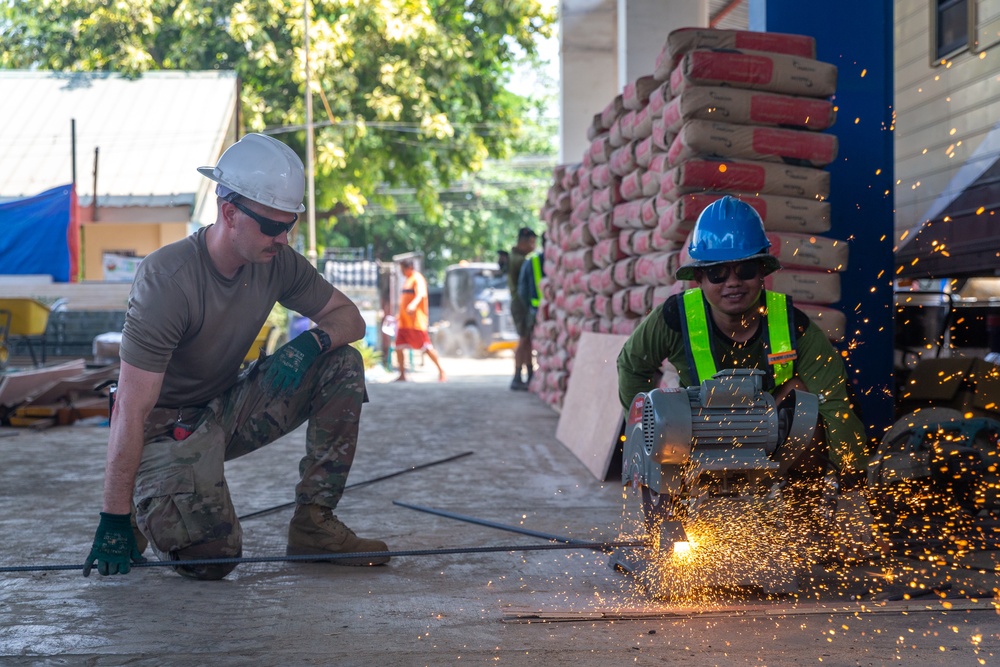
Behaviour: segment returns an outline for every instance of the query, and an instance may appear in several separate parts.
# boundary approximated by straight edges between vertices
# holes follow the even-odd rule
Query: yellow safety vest
[[[531,306],[537,309],[541,302],[541,287],[540,285],[542,278],[541,256],[537,253],[535,253],[530,256],[531,265],[534,281],[534,293],[531,299]]]
[[[768,363],[771,367],[776,388],[793,377],[796,354],[793,337],[793,330],[789,315],[792,311],[790,298],[780,293],[765,290],[766,317],[765,321],[766,331],[765,343]],[[684,291],[683,298],[682,327],[689,356],[689,363],[697,385],[711,377],[718,371],[712,349],[707,309],[700,287]]]

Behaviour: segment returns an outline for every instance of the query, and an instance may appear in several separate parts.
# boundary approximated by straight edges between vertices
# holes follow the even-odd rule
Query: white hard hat
[[[246,135],[223,153],[215,167],[207,166],[197,168],[201,174],[248,199],[282,211],[299,213],[305,210],[303,202],[305,186],[305,174],[302,162],[292,149],[283,143],[269,136],[252,133]]]

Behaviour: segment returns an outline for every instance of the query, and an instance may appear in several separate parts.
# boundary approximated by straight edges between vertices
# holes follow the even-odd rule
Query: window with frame
[[[968,48],[969,0],[934,0],[935,4],[934,21],[934,59],[941,59],[958,51]]]

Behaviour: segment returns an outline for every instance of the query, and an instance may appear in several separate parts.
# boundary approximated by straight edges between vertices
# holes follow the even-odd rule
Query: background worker
[[[297,155],[281,142],[262,134],[249,134],[227,149],[215,166],[197,170],[217,184],[217,222],[150,254],[140,265],[131,291],[121,345],[121,367],[109,438],[101,519],[83,572],[86,577],[95,563],[101,574],[125,574],[140,556],[130,522],[133,500],[137,525],[161,560],[178,562],[176,572],[197,579],[222,579],[236,564],[184,566],[186,560],[241,557],[242,532],[224,476],[224,462],[256,450],[308,422],[304,455],[298,466],[301,478],[295,489],[296,508],[288,530],[288,555],[385,552],[385,542],[360,538],[332,514],[342,496],[356,448],[361,408],[366,396],[362,355],[348,344],[363,337],[366,325],[355,304],[321,277],[311,264],[288,246],[288,235],[303,209],[304,169]],[[242,361],[276,302],[311,319],[316,325],[241,373]],[[330,562],[353,565],[386,563],[389,557],[374,555]]]
[[[396,352],[399,375],[395,381],[406,381],[404,351],[410,349],[421,350],[429,357],[438,369],[440,382],[446,382],[446,376],[439,359],[431,343],[428,332],[429,320],[429,304],[426,280],[422,274],[414,268],[414,262],[410,259],[400,260],[400,269],[405,278],[401,293],[396,340]]]
[[[532,338],[538,310],[542,300],[541,281],[544,276],[544,254],[545,236],[544,232],[541,236],[541,247],[537,252],[531,253],[522,264],[518,279],[518,294],[522,302],[526,304],[527,308],[526,324],[529,348],[526,383],[530,384],[534,373],[533,346]]]
[[[527,324],[528,306],[521,298],[518,292],[518,281],[522,265],[529,254],[535,250],[537,235],[531,228],[524,227],[519,230],[516,244],[509,253],[508,284],[511,297],[511,313],[515,328],[519,338],[514,357],[515,365],[514,377],[510,386],[512,390],[527,390],[527,385],[521,372],[526,368],[531,369],[531,352],[530,329]]]
[[[865,463],[865,429],[849,403],[844,363],[823,332],[784,295],[764,290],[764,277],[781,267],[777,259],[766,252],[770,246],[759,215],[751,206],[728,195],[706,207],[697,220],[689,250],[691,261],[677,269],[677,280],[694,280],[698,287],[672,297],[649,314],[627,340],[617,359],[620,401],[626,410],[637,393],[650,391],[658,385],[664,359],[676,368],[682,386],[697,386],[721,369],[752,368],[766,372],[765,386],[779,401],[793,389],[800,389],[819,395],[821,429],[827,464],[838,472],[842,491],[861,482]]]

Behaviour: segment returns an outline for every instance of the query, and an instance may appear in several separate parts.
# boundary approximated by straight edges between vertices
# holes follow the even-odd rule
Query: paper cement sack
[[[677,267],[677,253],[670,253],[664,252],[645,255],[637,258],[635,266],[635,284],[657,286],[670,284],[674,281],[673,277]]]
[[[635,147],[635,158],[636,164],[644,169],[649,168],[655,155],[661,151],[653,144],[653,138],[650,136],[638,142]]]
[[[629,286],[634,284],[634,270],[636,257],[628,257],[613,264],[613,279],[616,284],[623,287]],[[597,313],[599,315],[605,315],[605,310]]]
[[[765,232],[771,244],[769,253],[778,258],[783,267],[835,271],[842,271],[846,269],[848,258],[848,244],[843,241],[822,236],[784,232]]]
[[[644,228],[642,217],[642,209],[645,199],[642,199],[620,204],[614,208],[612,215],[612,224],[616,227],[622,229],[639,229]]]
[[[645,197],[653,197],[660,193],[662,174],[656,171],[643,171],[641,178],[641,194]]]
[[[810,317],[832,342],[838,342],[844,340],[846,329],[846,317],[842,311],[833,308],[803,304],[802,305],[796,304],[797,307]]]
[[[643,168],[637,168],[622,178],[620,189],[621,195],[625,201],[631,201],[643,198],[643,177],[646,172]]]
[[[588,220],[587,226],[594,241],[598,241],[618,235],[618,229],[612,223],[612,213],[603,213],[601,214],[592,214]],[[545,253],[546,259],[549,253]]]
[[[820,304],[829,304],[838,302],[841,297],[841,278],[839,273],[787,269],[783,269],[765,277],[765,289],[782,293],[792,297],[796,305],[803,303]]]
[[[822,167],[834,161],[839,146],[835,135],[807,131],[696,120],[691,120],[684,124],[674,140],[668,153],[670,166],[675,167],[685,161],[695,157],[714,156],[780,162],[793,162],[802,166]]]
[[[670,75],[671,93],[675,98],[690,86],[714,86],[725,85],[784,94],[820,98],[827,98],[836,92],[837,78],[837,66],[805,57],[750,51],[734,51],[695,50],[684,55]]]
[[[753,196],[737,193],[735,196],[753,207],[762,218],[766,231],[786,231],[804,233],[824,233],[830,229],[829,210],[829,203],[803,199],[771,196]],[[726,195],[726,193],[693,193],[682,195],[661,214],[656,230],[658,234],[664,238],[681,241],[686,239],[701,212],[710,204]]]
[[[697,49],[734,49],[769,52],[806,57],[812,59],[816,56],[815,40],[812,36],[767,32],[728,30],[687,27],[672,31],[656,60],[656,67],[653,75],[658,81],[668,77],[684,54]]]
[[[629,247],[628,254],[634,256],[640,256],[650,253],[654,251],[652,239],[655,232],[655,229],[646,229],[642,230],[632,230],[628,240]]]
[[[629,303],[629,288],[625,288],[614,293],[611,298],[612,311],[615,318],[621,318],[630,316]]]
[[[598,242],[593,248],[592,258],[596,267],[601,268],[609,267],[619,260],[624,259],[627,255],[620,250],[618,238],[609,238]]]
[[[628,306],[629,312],[633,315],[643,317],[651,310],[654,289],[652,286],[644,285],[632,287],[627,289],[628,299]]]
[[[611,333],[618,335],[630,335],[637,327],[641,320],[637,318],[615,318],[612,324]]]
[[[582,249],[570,251],[563,254],[561,266],[564,271],[581,271],[588,272],[597,267],[593,261],[593,249],[588,247]]]
[[[652,75],[641,77],[635,81],[626,84],[622,92],[622,101],[624,109],[633,110],[640,110],[646,106],[651,93],[661,85],[661,82],[656,80]]]
[[[667,131],[677,133],[686,120],[697,119],[731,123],[781,126],[794,126],[812,130],[824,130],[833,125],[836,116],[833,104],[828,100],[777,94],[729,87],[693,86],[686,89],[668,103],[662,112],[662,119]]]
[[[689,160],[663,173],[660,182],[662,196],[674,199],[685,193],[709,190],[729,192],[739,192],[780,195],[808,199],[827,199],[830,191],[830,174],[824,170],[762,161],[710,159],[702,158]],[[656,167],[661,167],[658,159]]]

